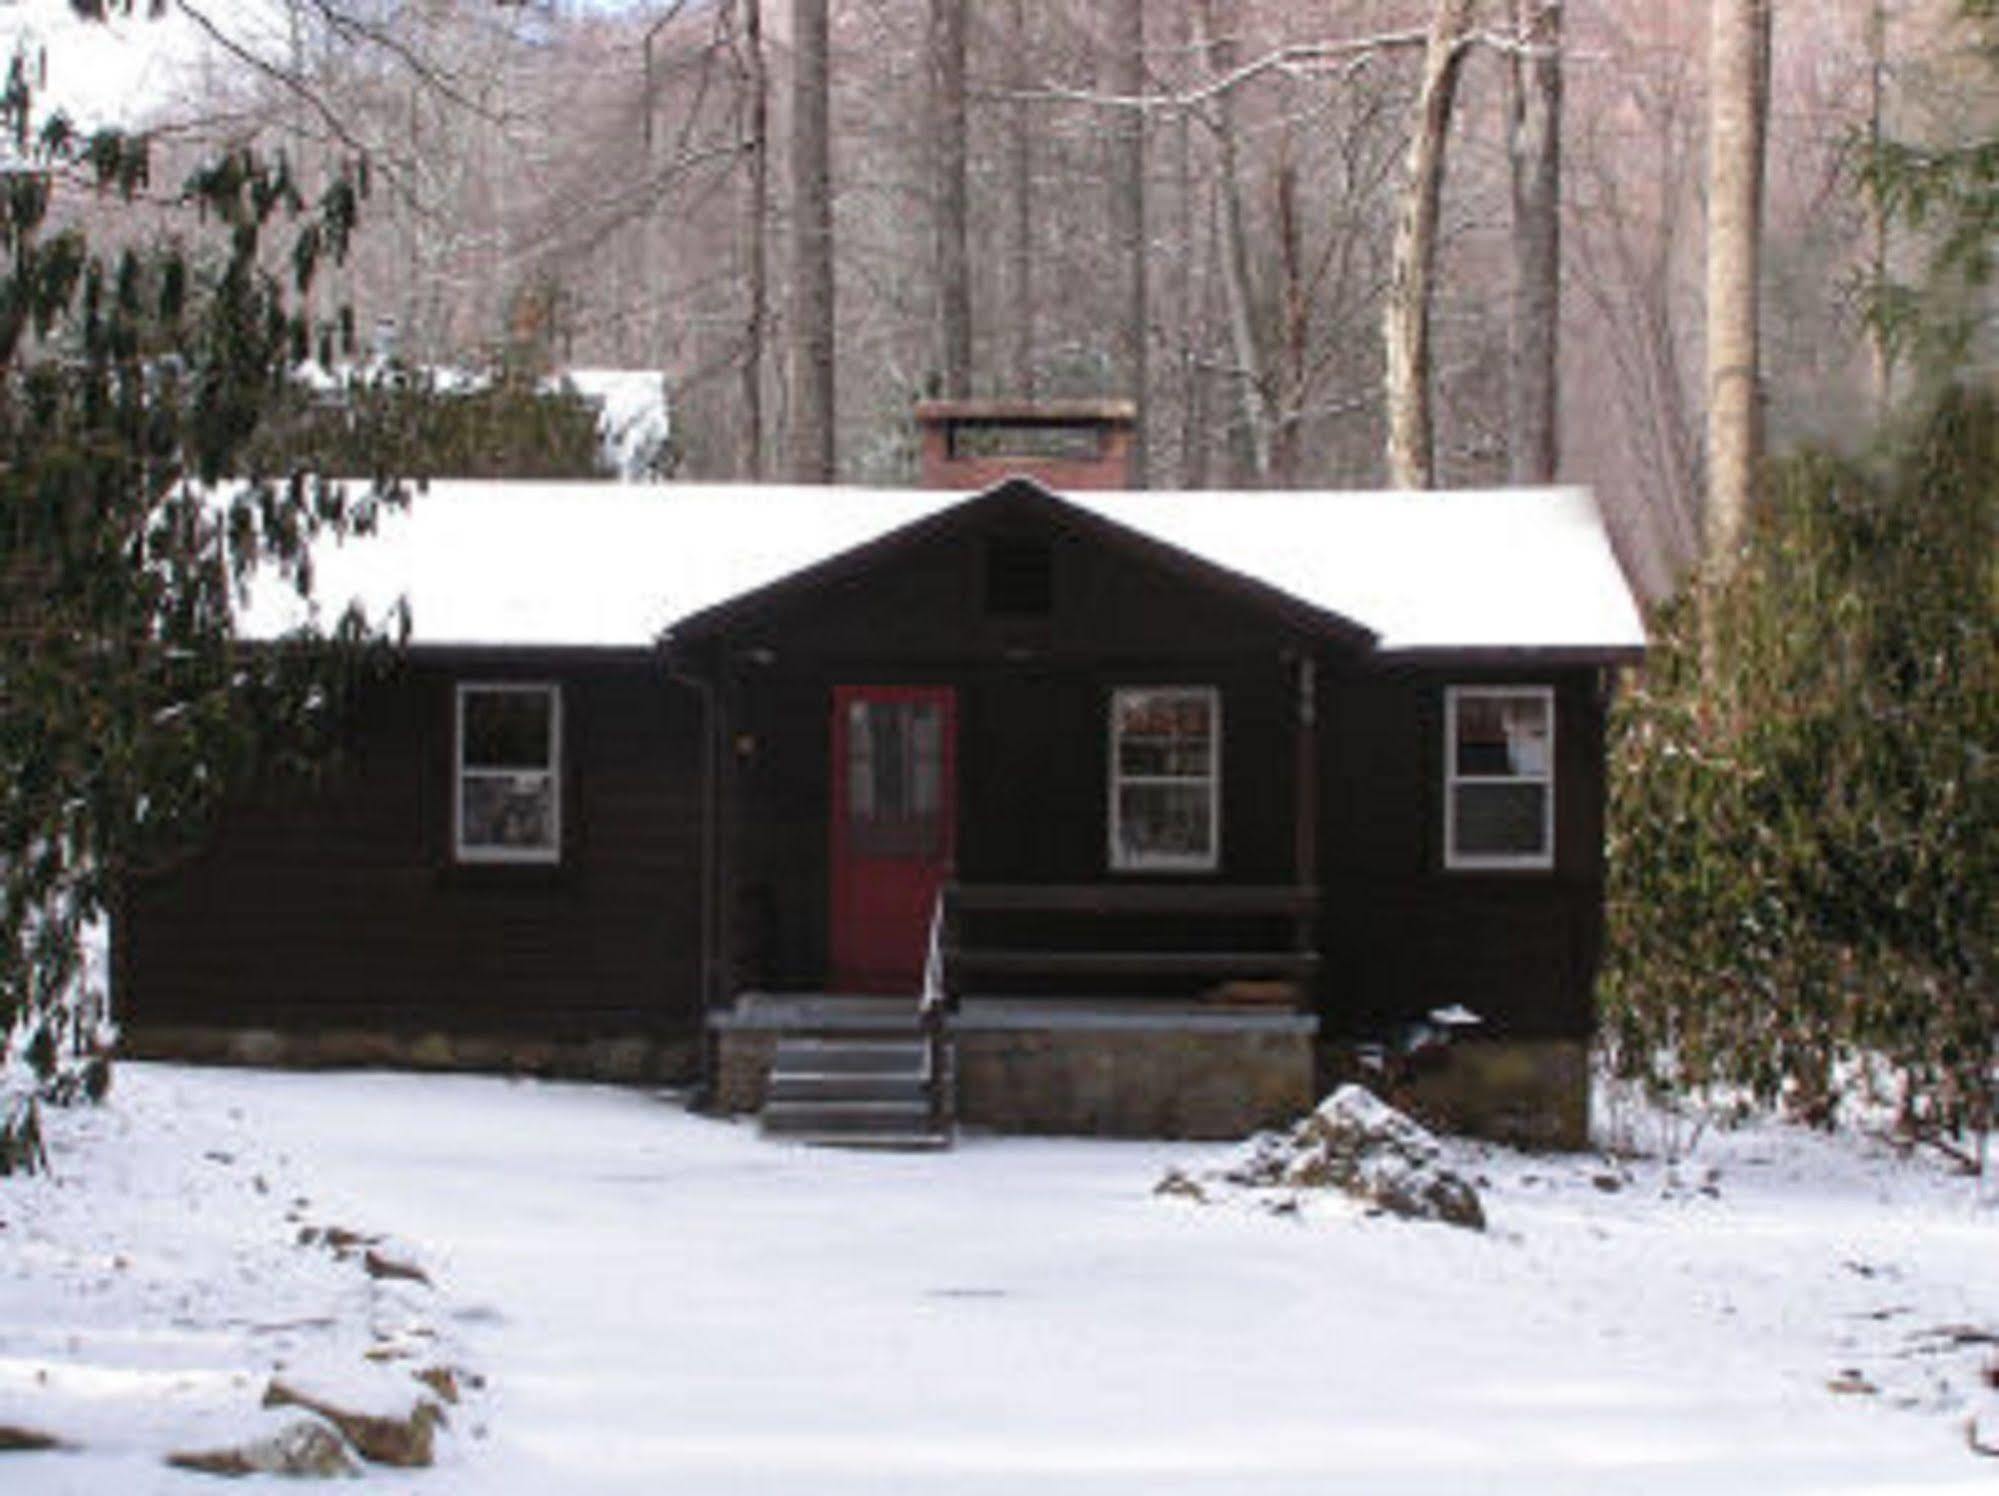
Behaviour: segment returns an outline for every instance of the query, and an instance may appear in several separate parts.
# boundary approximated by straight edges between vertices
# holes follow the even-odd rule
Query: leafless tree
[[[792,183],[792,280],[789,326],[791,392],[787,434],[787,476],[794,482],[831,482],[836,475],[834,249],[831,174],[830,45],[827,0],[792,0],[793,77],[790,150]]]
[[[954,399],[971,394],[973,351],[973,317],[969,234],[965,0],[930,0],[931,77],[936,216],[936,267],[943,394]]]
[[[1009,327],[1007,366],[1009,393],[1026,400],[1035,393],[1035,200],[1033,106],[1027,96],[1033,84],[1033,54],[1027,0],[1009,0],[1005,33],[1008,59],[1006,81],[1014,96],[1008,105],[1005,166],[1008,219],[1004,323]]]
[[[739,465],[742,476],[753,481],[764,477],[764,372],[768,327],[769,120],[768,75],[764,48],[762,0],[742,0],[741,60],[746,122],[744,144],[746,165],[743,209],[746,311],[740,387],[743,410]]]
[[[1388,434],[1386,456],[1389,481],[1396,487],[1420,489],[1435,485],[1434,426],[1430,402],[1431,356],[1430,301],[1446,143],[1456,86],[1469,35],[1475,0],[1437,0],[1426,45],[1409,146],[1402,200],[1396,218],[1391,280],[1382,318]]]
[[[1113,114],[1108,206],[1112,240],[1126,296],[1118,327],[1119,369],[1125,392],[1141,412],[1132,462],[1134,487],[1148,486],[1146,429],[1150,330],[1148,267],[1146,152],[1146,120],[1143,110],[1127,108]],[[1112,0],[1109,47],[1112,90],[1132,99],[1141,96],[1146,90],[1145,0]]]
[[[1707,308],[1708,483],[1704,533],[1707,557],[1725,568],[1739,547],[1747,520],[1760,448],[1761,411],[1759,301],[1765,147],[1770,62],[1771,20],[1769,0],[1711,0]]]
[[[1552,483],[1559,465],[1559,349],[1561,262],[1561,208],[1562,0],[1513,0],[1517,49],[1509,55],[1507,148],[1512,202],[1512,290],[1508,327],[1508,450],[1510,479],[1517,483]]]

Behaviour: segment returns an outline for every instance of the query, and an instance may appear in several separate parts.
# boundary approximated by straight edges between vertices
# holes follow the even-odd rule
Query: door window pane
[[[944,721],[941,705],[933,701],[856,701],[850,702],[847,715],[847,810],[851,848],[866,856],[927,857],[937,855],[943,844]]]

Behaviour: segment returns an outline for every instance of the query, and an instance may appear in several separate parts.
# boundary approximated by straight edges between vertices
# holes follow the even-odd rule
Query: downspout
[[[718,863],[719,811],[718,799],[720,721],[714,686],[704,677],[681,668],[672,637],[661,640],[660,657],[668,678],[694,691],[702,703],[702,754],[699,876],[700,900],[698,965],[700,997],[700,1028],[697,1045],[698,1069],[694,1106],[703,1110],[711,1103],[715,1074],[714,1042],[708,1020],[715,1005],[718,891],[716,881]]]
[[[1313,889],[1313,898],[1296,920],[1293,936],[1298,954],[1317,953],[1323,957],[1324,937],[1319,879],[1320,753],[1319,745],[1316,659],[1308,652],[1302,652],[1295,658],[1294,877],[1297,887]],[[1322,960],[1309,979],[1309,1009],[1312,1013],[1322,1013],[1326,1003],[1327,970]],[[1315,1088],[1322,1078],[1315,1073]]]
[[[1309,653],[1296,656],[1294,855],[1294,877],[1300,887],[1316,886],[1318,878],[1319,759],[1318,749],[1316,661]]]

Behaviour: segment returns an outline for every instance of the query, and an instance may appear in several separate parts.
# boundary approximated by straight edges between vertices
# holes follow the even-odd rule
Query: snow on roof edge
[[[409,595],[416,645],[443,647],[645,647],[678,622],[977,498],[976,492],[787,485],[438,481],[414,496],[410,512],[385,515],[379,535],[320,546],[315,556],[322,619],[355,598],[374,617]],[[1373,630],[1383,653],[1503,651],[1629,657],[1646,647],[1642,617],[1590,491],[1572,486],[1534,489],[1398,491],[1128,491],[1055,494],[1057,500]],[[272,638],[302,621],[303,611],[272,587],[258,587],[242,616],[245,635]]]

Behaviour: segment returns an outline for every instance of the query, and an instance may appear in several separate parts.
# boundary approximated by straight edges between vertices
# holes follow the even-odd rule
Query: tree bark
[[[1385,461],[1391,486],[1422,490],[1434,486],[1433,422],[1429,388],[1431,361],[1429,309],[1448,128],[1475,0],[1438,0],[1428,34],[1392,249],[1391,272],[1384,313],[1384,398],[1388,431]]]
[[[1008,264],[1009,380],[1013,396],[1030,400],[1035,390],[1034,241],[1032,106],[1025,96],[1033,82],[1026,0],[1010,0],[1009,29],[1012,53],[1009,74],[1016,96],[1011,108],[1007,161],[1012,222]]]
[[[1233,90],[1222,92],[1212,104],[1217,153],[1215,184],[1223,294],[1243,433],[1249,468],[1256,482],[1267,479],[1271,465],[1272,428],[1267,371],[1254,320],[1251,275],[1240,183],[1239,141]],[[1198,0],[1194,13],[1212,74],[1226,77],[1238,63],[1234,37],[1216,19],[1213,0]]]
[[[1118,111],[1111,145],[1110,220],[1114,258],[1125,281],[1125,307],[1118,333],[1118,364],[1125,395],[1134,402],[1137,414],[1131,463],[1131,486],[1144,489],[1149,481],[1146,445],[1149,325],[1145,172],[1145,111],[1131,107]],[[1144,0],[1116,0],[1111,19],[1111,81],[1114,92],[1132,100],[1142,96],[1146,87]]]
[[[1708,241],[1706,291],[1708,430],[1708,477],[1704,543],[1708,562],[1723,573],[1731,567],[1745,530],[1760,447],[1759,296],[1761,228],[1770,41],[1769,0],[1710,0]]]
[[[1560,161],[1562,0],[1515,0],[1515,33],[1523,49],[1512,57],[1509,71],[1508,140],[1512,209],[1513,282],[1508,330],[1508,440],[1510,481],[1519,484],[1553,483],[1559,463]]]
[[[1297,173],[1289,125],[1280,133],[1275,174],[1277,256],[1282,290],[1277,382],[1276,417],[1270,445],[1269,477],[1279,487],[1295,487],[1299,482],[1310,329],[1310,299],[1307,291]]]
[[[935,256],[941,342],[942,391],[947,398],[962,399],[972,393],[973,321],[967,193],[966,0],[931,0],[931,25],[936,231]]]
[[[1877,162],[1885,131],[1885,106],[1887,59],[1887,0],[1870,0],[1866,34],[1868,69],[1868,114],[1865,128],[1869,163]],[[1865,195],[1868,231],[1867,283],[1877,290],[1885,285],[1888,277],[1890,224],[1886,200],[1878,182],[1871,182]],[[1894,353],[1888,329],[1877,320],[1869,329],[1868,345],[1871,386],[1878,418],[1884,418],[1892,402],[1895,368]]]
[[[1174,178],[1175,287],[1172,298],[1177,333],[1176,380],[1179,401],[1174,486],[1185,491],[1205,488],[1208,439],[1202,350],[1209,340],[1205,299],[1201,293],[1202,259],[1199,247],[1206,215],[1200,213],[1193,117],[1190,110],[1179,110],[1172,123]],[[1175,75],[1182,82],[1198,72],[1200,33],[1192,5],[1179,8],[1174,39],[1180,62]]]
[[[747,201],[745,205],[746,311],[744,352],[741,375],[744,424],[739,469],[745,479],[756,482],[764,477],[764,355],[767,336],[769,183],[768,178],[768,79],[762,37],[762,0],[743,0],[743,43],[748,97],[747,142]]]
[[[832,483],[836,472],[834,420],[835,386],[833,236],[830,169],[829,36],[827,0],[793,0],[794,76],[792,86],[791,159],[793,225],[790,342],[790,405],[786,447],[788,479],[801,483]]]

